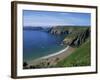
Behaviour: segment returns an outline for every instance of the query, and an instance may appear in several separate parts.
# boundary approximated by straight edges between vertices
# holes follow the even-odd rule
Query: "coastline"
[[[60,54],[68,50],[69,46],[66,47],[66,48],[62,50],[55,53],[53,53],[49,55],[39,58],[41,59],[46,59]]]
[[[44,64],[43,66],[44,68],[44,65],[49,63],[49,66],[53,66],[57,64],[57,62],[62,60],[71,54],[75,49],[69,46],[66,47],[66,48],[60,51],[46,56],[36,59],[37,60],[28,61],[28,66],[32,66],[37,65]]]

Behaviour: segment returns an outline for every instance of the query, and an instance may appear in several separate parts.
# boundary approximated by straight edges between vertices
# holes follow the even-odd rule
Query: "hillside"
[[[57,68],[57,66],[61,67],[65,67],[66,65],[66,67],[77,66],[86,66],[90,65],[90,27],[76,27],[72,26],[70,27],[61,27],[63,28],[59,27],[54,27],[51,31],[52,34],[57,35],[61,35],[65,34],[66,36],[62,42],[61,44],[64,45],[69,45],[71,47],[75,48],[75,51],[70,55],[63,60],[58,62],[56,66]]]
[[[76,47],[80,45],[85,42],[85,41],[90,35],[90,29],[88,25],[87,27],[81,26],[64,26],[60,27],[62,26],[56,26],[58,27],[54,27],[49,30],[49,34],[50,33],[54,35],[66,35],[66,36],[62,42],[61,44],[65,45],[69,45],[73,47]]]
[[[58,62],[59,63],[55,66],[63,67],[67,67],[78,66],[89,66],[90,64],[90,41],[88,38],[87,41],[79,47],[77,48],[76,49],[72,54],[63,60]]]
[[[63,40],[62,40],[60,44],[61,44],[62,48],[63,46],[67,47],[68,46],[69,48],[60,54],[55,56],[49,57],[45,59],[36,60],[36,63],[35,61],[31,62],[24,62],[23,67],[24,65],[24,69],[28,69],[41,68],[62,67],[71,67],[75,66],[73,67],[78,66],[87,66],[91,65],[90,61],[91,63],[90,57],[91,59],[90,55],[91,57],[90,50],[90,44],[91,46],[90,39],[90,27],[88,26],[54,26],[56,27],[45,28],[39,29],[41,28],[37,29],[40,30],[44,31],[53,35],[59,36],[63,35],[65,36]],[[38,28],[33,28],[36,29]]]

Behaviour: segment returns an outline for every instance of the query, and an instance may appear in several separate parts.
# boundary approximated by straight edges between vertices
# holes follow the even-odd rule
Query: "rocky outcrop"
[[[73,40],[71,41],[69,45],[72,46],[79,46],[86,41],[86,40],[90,35],[90,31],[88,27],[87,29],[77,34]]]
[[[80,27],[73,26],[69,27],[71,26],[67,27],[69,26],[55,26],[57,27],[52,27],[48,32],[54,35],[60,35],[67,34],[64,40],[63,40],[61,44],[65,45],[69,45],[73,47],[79,46],[83,43],[84,43],[86,39],[90,36],[90,28],[88,27],[82,27],[78,26]]]
[[[56,26],[58,27],[55,27],[51,28],[49,32],[52,34],[57,35],[68,34],[69,32],[69,31],[65,29],[64,31],[64,27]]]

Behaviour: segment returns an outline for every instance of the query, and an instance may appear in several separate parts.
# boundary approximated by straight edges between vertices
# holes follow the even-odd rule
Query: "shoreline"
[[[42,65],[41,68],[47,67],[56,65],[58,61],[60,61],[69,56],[75,49],[69,46],[66,47],[66,48],[58,52],[45,56],[31,61],[28,61],[28,67],[32,66],[41,65]],[[49,66],[48,65],[49,63]]]
[[[66,48],[62,50],[55,53],[50,54],[46,56],[39,58],[42,59],[46,59],[60,54],[66,51],[67,49],[68,51],[69,46],[66,47]]]

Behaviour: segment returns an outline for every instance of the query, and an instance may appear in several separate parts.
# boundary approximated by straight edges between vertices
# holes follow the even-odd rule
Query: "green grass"
[[[58,26],[53,29],[58,30],[64,31],[69,30],[70,30],[70,29],[74,31],[82,31],[87,29],[88,28],[90,27],[88,25],[87,27],[81,26]]]
[[[77,48],[76,49],[72,54],[63,60],[59,62],[58,63],[56,66],[63,67],[67,67],[80,66],[87,66],[91,64],[90,61],[90,40],[89,39],[79,47]]]

